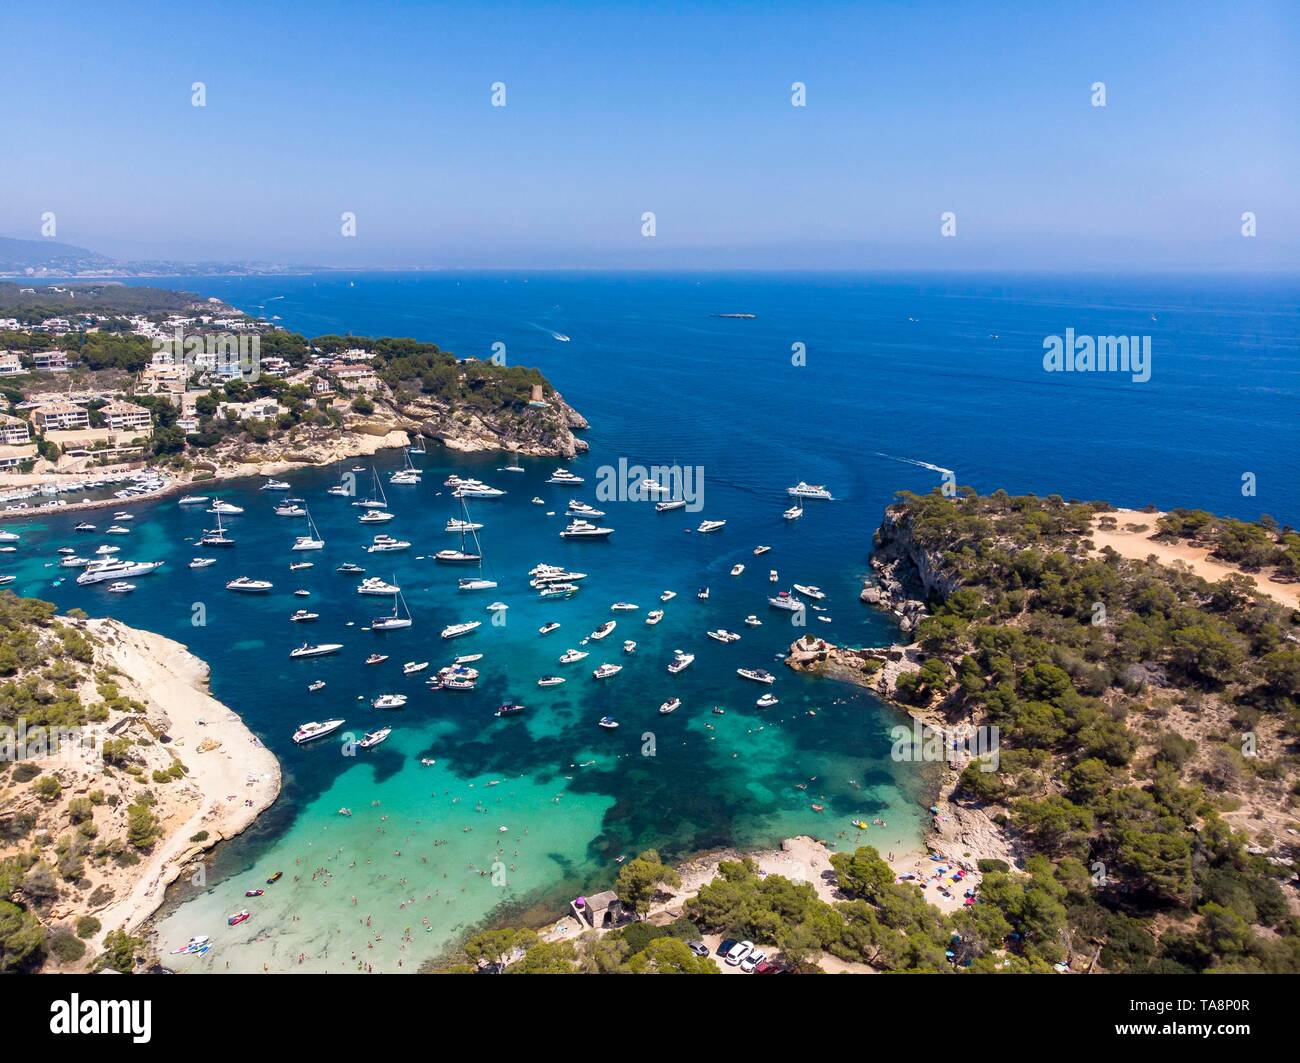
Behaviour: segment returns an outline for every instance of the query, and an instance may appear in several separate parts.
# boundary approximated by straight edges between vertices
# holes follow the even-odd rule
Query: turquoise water
[[[166,502],[140,506],[123,554],[170,562],[128,597],[52,583],[54,549],[78,542],[71,514],[22,525],[23,549],[0,563],[21,590],[179,638],[212,664],[212,686],[282,758],[284,796],[244,837],[220,849],[203,886],[178,886],[160,927],[164,944],[211,933],[218,947],[178,966],[210,969],[407,970],[482,919],[558,916],[570,896],[607,885],[621,856],[652,845],[674,856],[725,844],[761,846],[804,832],[847,846],[860,840],[852,818],[885,819],[864,837],[887,851],[920,838],[926,779],[887,757],[894,714],[859,689],[793,675],[777,659],[795,635],[786,615],[767,609],[768,572],[825,589],[828,623],[809,621],[819,634],[846,645],[890,642],[893,624],[857,601],[875,525],[896,489],[930,490],[948,467],[966,484],[1162,505],[1195,504],[1233,514],[1297,520],[1286,463],[1298,450],[1295,285],[1279,282],[1001,278],[422,276],[336,276],[178,281],[306,331],[415,335],[467,356],[506,342],[509,360],[539,366],[590,421],[590,454],[566,464],[589,479],[577,490],[543,483],[560,461],[524,459],[525,475],[499,473],[500,455],[458,456],[432,449],[421,487],[386,486],[397,520],[367,530],[347,500],[325,495],[339,469],[309,470],[286,477],[309,503],[327,545],[306,573],[287,572],[298,521],[271,515],[274,497],[248,482],[220,489],[248,510],[228,523],[239,544],[204,571],[184,567],[207,517]],[[619,461],[703,466],[703,512],[658,514],[645,502],[596,503],[617,530],[609,543],[568,543],[557,538],[569,496],[595,503],[595,469]],[[1097,334],[1152,332],[1156,356],[1150,384],[1042,374],[1042,337],[1069,328]],[[459,571],[428,559],[453,540],[441,527],[455,511],[442,480],[453,470],[509,490],[505,499],[470,501],[496,590],[457,593]],[[417,626],[388,634],[360,630],[385,605],[333,569],[347,559],[402,585]],[[289,737],[300,721],[342,715],[356,734],[382,720],[397,729],[385,745],[347,758],[333,738],[296,748]],[[479,690],[435,693],[399,670],[403,660],[442,662],[464,652],[483,652]],[[574,600],[537,602],[525,573],[541,561],[590,573]],[[290,662],[286,653],[309,633],[286,618],[304,603],[323,615],[308,637],[346,645],[335,658]],[[808,503],[802,521],[781,521],[789,483],[827,482],[838,501]],[[619,629],[579,665],[559,666],[555,658],[612,615]],[[778,706],[756,708],[761,688],[734,675],[740,665],[773,670]],[[240,573],[274,580],[274,593],[262,598],[229,594],[223,583]],[[413,541],[408,553],[364,555],[374,530]],[[437,631],[466,618],[485,621],[476,634],[444,644]],[[368,699],[388,691],[412,695],[400,713],[371,710]],[[697,653],[693,667],[673,677],[664,668],[676,647]],[[241,896],[278,869],[285,877],[256,902]],[[626,665],[612,680],[592,681],[591,668],[605,659]],[[498,721],[491,712],[506,699],[527,704],[525,715]],[[497,598],[510,606],[504,626],[493,626],[483,606]],[[729,521],[711,537],[684,531],[706,517]],[[716,625],[742,633],[731,646],[704,637]],[[224,916],[249,904],[253,919],[227,930]],[[1241,495],[1241,471],[1257,473],[1259,497]],[[559,671],[566,685],[539,690],[536,677]],[[664,718],[657,705],[676,694],[684,708]],[[610,614],[615,600],[638,602],[639,613]],[[794,342],[806,344],[807,365],[790,364]],[[391,655],[381,666],[361,664],[375,647]],[[756,321],[713,318],[710,314],[755,311]],[[623,724],[611,733],[595,725],[608,712]],[[642,623],[655,606],[668,614],[657,628]],[[397,452],[380,456],[381,473],[401,464]],[[536,629],[553,618],[563,627],[545,638]],[[206,625],[193,626],[194,603],[205,605]]]

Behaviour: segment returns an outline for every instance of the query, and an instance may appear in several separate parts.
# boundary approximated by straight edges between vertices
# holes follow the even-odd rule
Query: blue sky
[[[670,268],[1300,268],[1299,3],[755,3],[57,4],[9,2],[0,10],[0,89],[6,102],[0,175],[0,234],[36,239],[43,210],[57,213],[59,240],[122,256],[260,259],[363,266]],[[1259,236],[1242,239],[1240,215],[1256,212]],[[339,235],[341,212],[357,213],[357,237]],[[941,212],[957,213],[957,236],[940,237]],[[207,83],[207,107],[190,106],[192,82]],[[791,83],[807,84],[807,107],[790,106]],[[1107,107],[1091,106],[1092,82],[1106,82]],[[490,85],[505,82],[507,107],[491,107]],[[641,236],[642,212],[656,212],[657,236]]]

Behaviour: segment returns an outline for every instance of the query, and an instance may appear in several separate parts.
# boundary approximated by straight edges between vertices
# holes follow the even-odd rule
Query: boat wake
[[[955,475],[955,471],[936,465],[921,460],[885,454],[882,452],[875,452],[877,456],[891,460],[916,466],[931,470],[942,474]]]
[[[548,334],[554,339],[559,342],[570,342],[571,338],[567,335],[553,330],[545,326],[536,323],[528,322],[530,326],[538,329]]]

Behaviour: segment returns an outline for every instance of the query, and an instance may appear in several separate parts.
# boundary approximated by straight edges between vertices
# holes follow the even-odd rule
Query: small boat
[[[674,660],[667,667],[668,671],[673,674],[679,673],[687,668],[695,659],[695,655],[678,650],[674,650]]]
[[[262,888],[247,889],[244,895],[247,898],[259,897],[265,894],[265,890]]]
[[[182,506],[202,504],[208,502],[208,496],[202,495],[185,495],[179,499],[177,504]]]
[[[765,545],[759,545],[754,549],[753,554],[755,556],[761,556],[771,550],[771,546]]]
[[[485,589],[495,589],[498,585],[496,581],[479,577],[459,578],[458,585],[458,589],[462,591],[469,591]]]
[[[781,591],[777,595],[767,598],[771,607],[793,612],[802,612],[805,608],[805,603],[788,591]]]
[[[697,599],[702,600],[708,600],[710,596],[710,589],[706,586],[701,588],[697,592]]]
[[[343,563],[336,568],[336,572],[346,574],[361,574],[365,572],[364,568],[353,563]]]
[[[367,524],[382,523],[393,520],[395,515],[385,510],[375,509],[371,509],[358,518],[359,523]]]
[[[624,652],[630,654],[635,652],[638,644],[633,640],[624,640],[623,647]]]
[[[663,501],[655,503],[655,510],[660,513],[675,510],[685,507],[688,502],[684,499],[674,500]]]
[[[214,501],[212,505],[207,512],[219,515],[238,515],[244,513],[243,507],[219,499]]]
[[[774,583],[778,581],[778,571],[774,569],[769,571],[769,581]]]
[[[782,515],[784,520],[791,521],[796,520],[802,517],[803,513],[803,508],[797,505],[785,510]]]
[[[283,871],[275,871],[267,880],[267,884],[275,884],[283,875]]]
[[[261,486],[259,490],[268,491],[285,491],[290,490],[291,485],[286,482],[274,479],[268,479],[268,481]]]
[[[617,729],[619,725],[618,721],[609,716],[603,716],[598,722],[598,726],[607,729]]]
[[[726,710],[715,705],[712,710],[712,715],[724,715]]]
[[[506,603],[496,601],[489,604],[485,607],[487,611],[497,613],[507,611],[509,607]]]
[[[550,687],[560,685],[567,681],[562,677],[556,676],[542,676],[537,682],[538,687]]]
[[[824,806],[817,804],[812,804],[811,807],[812,811],[820,813],[824,811]]]
[[[113,525],[106,529],[105,534],[125,535],[130,533],[130,529],[117,525]]]
[[[588,651],[581,651],[573,649],[568,649],[559,659],[559,663],[563,664],[572,663],[583,659],[589,655]]]
[[[75,526],[74,530],[80,532],[84,532],[95,531],[96,526],[87,522],[82,522]]]
[[[863,830],[869,829],[869,824],[865,821],[861,819],[856,819],[851,821],[852,825],[858,829]]]
[[[406,695],[402,694],[386,694],[380,696],[372,701],[372,707],[376,709],[399,709],[405,706],[408,699]]]
[[[469,633],[481,626],[481,621],[471,621],[458,624],[449,625],[442,630],[440,634],[443,639],[448,639],[458,637]]]
[[[326,685],[325,681],[321,680],[315,680],[307,688],[309,692],[314,692],[324,688]]]
[[[251,916],[250,910],[243,910],[228,917],[227,921],[229,926],[236,926],[249,919]]]
[[[312,562],[295,562],[290,564],[289,569],[291,572],[296,571],[313,568],[314,566]]]
[[[738,563],[731,568],[730,574],[734,577],[739,576],[743,573],[745,568],[744,564]]]
[[[541,505],[545,505],[545,501],[539,497],[534,497],[530,500],[532,504]]]
[[[617,627],[617,622],[613,620],[605,622],[592,632],[589,637],[594,640],[602,640],[608,636]]]
[[[622,665],[607,663],[603,663],[596,668],[593,672],[593,678],[598,679],[604,679],[613,676],[622,670]]]
[[[807,597],[817,600],[823,600],[827,595],[814,585],[807,585],[793,584],[794,590],[799,592]]]
[[[706,534],[718,531],[725,526],[726,520],[705,520],[700,523],[696,529],[697,533]]]
[[[366,733],[363,739],[358,742],[358,747],[364,749],[372,748],[381,743],[389,737],[392,732],[392,728],[388,727],[384,727],[375,731]]]
[[[519,714],[525,711],[525,706],[521,704],[503,704],[494,712],[494,716],[498,717],[502,717]]]
[[[377,653],[372,653],[366,658],[364,663],[367,665],[373,665],[381,663],[388,659],[388,655]]]
[[[208,935],[196,935],[189,940],[186,945],[174,950],[170,950],[170,954],[177,955],[196,952],[200,949],[204,949],[210,944],[210,939]]]
[[[762,621],[758,619],[755,615],[751,614],[745,618],[744,623],[749,626],[753,627],[762,626]]]
[[[245,576],[241,576],[226,583],[226,589],[233,591],[251,593],[264,593],[270,591],[273,585],[270,581],[253,579]]]
[[[611,611],[634,611],[640,609],[636,604],[623,601],[615,602],[611,607]]]
[[[778,703],[779,699],[774,695],[770,693],[766,693],[756,700],[757,707],[769,707]]]
[[[289,616],[292,622],[309,622],[317,620],[320,614],[303,609],[299,609]]]
[[[557,622],[549,622],[538,629],[539,635],[546,635],[560,628],[561,625]]]
[[[654,610],[647,614],[645,622],[647,626],[654,626],[662,620],[664,613],[662,610]]]
[[[754,681],[766,684],[773,684],[775,676],[762,669],[737,668],[737,674],[744,678]]]
[[[740,640],[740,635],[722,628],[707,630],[708,637],[724,643],[730,643]]]
[[[356,587],[356,593],[363,595],[380,596],[395,596],[402,590],[398,585],[387,582],[378,577],[367,577]]]
[[[294,596],[302,597],[306,597],[310,596],[310,591],[306,589],[297,589],[293,592]]]
[[[681,698],[675,697],[661,704],[658,710],[660,714],[670,714],[680,707],[681,703]]]
[[[302,646],[290,651],[289,657],[296,659],[317,657],[335,654],[344,647],[340,644],[327,643],[314,645],[305,642]]]
[[[453,666],[460,667],[477,661],[482,659],[483,653],[475,653],[473,654],[459,655],[453,661]]]
[[[296,517],[305,516],[307,511],[301,506],[296,503],[291,503],[287,502],[273,508],[275,515],[285,517]]]
[[[676,592],[669,590],[665,590],[660,596],[660,600],[663,602],[667,602],[676,597]]]
[[[417,662],[406,662],[403,666],[403,674],[406,675],[416,674],[426,669],[429,665],[429,661]]]
[[[109,585],[106,589],[109,593],[128,593],[136,589],[136,585],[125,581],[117,581]]]
[[[352,816],[352,810],[346,806],[340,808],[337,813],[338,814],[344,816]]]

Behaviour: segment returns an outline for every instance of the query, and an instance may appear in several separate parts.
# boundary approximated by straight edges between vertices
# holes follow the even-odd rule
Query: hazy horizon
[[[270,262],[351,269],[1166,271],[1300,270],[1299,142],[1294,127],[1300,11],[1282,0],[1242,5],[1063,3],[1047,9],[930,4],[686,5],[502,4],[481,12],[443,3],[378,8],[360,16],[339,3],[109,8],[83,4],[1,12],[11,162],[0,179],[0,234],[39,241],[45,212],[56,216],[55,240],[121,259]],[[944,212],[954,212],[956,236],[940,235]],[[342,236],[343,212],[355,213],[355,236]],[[1242,236],[1243,213],[1254,213],[1256,236]],[[791,106],[794,83],[804,84],[806,106]],[[644,212],[655,213],[655,236],[642,235]],[[205,106],[192,106],[194,82],[204,83]],[[1095,82],[1105,83],[1105,107],[1095,106]],[[492,106],[495,83],[504,84],[504,106]]]

